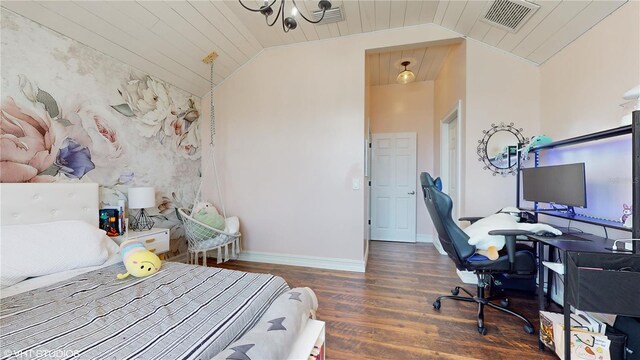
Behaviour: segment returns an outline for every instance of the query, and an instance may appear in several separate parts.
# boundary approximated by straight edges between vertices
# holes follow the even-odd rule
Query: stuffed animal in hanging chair
[[[198,202],[194,207],[192,211],[192,216],[195,220],[200,222],[212,228],[219,230],[225,230],[225,219],[211,203],[207,202]]]
[[[160,270],[161,265],[161,261],[157,255],[146,249],[143,243],[138,240],[137,239],[123,241],[120,246],[120,252],[127,271],[126,273],[117,275],[117,279],[124,279],[131,275],[135,277],[144,277],[154,274]]]

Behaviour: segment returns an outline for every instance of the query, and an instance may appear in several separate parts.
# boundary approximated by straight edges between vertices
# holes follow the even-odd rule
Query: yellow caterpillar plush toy
[[[137,277],[142,277],[151,275],[159,271],[161,264],[161,260],[152,252],[146,249],[140,241],[134,239],[125,241],[120,244],[120,252],[127,271],[126,273],[117,275],[117,279],[124,279],[130,275]]]

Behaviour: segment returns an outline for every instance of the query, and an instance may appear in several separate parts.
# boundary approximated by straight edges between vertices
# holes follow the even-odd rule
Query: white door
[[[456,118],[448,123],[448,173],[446,177],[448,185],[447,193],[451,198],[455,208],[458,203],[458,141],[457,137],[458,131],[458,122]],[[452,214],[457,214],[456,210],[452,210]]]
[[[416,148],[416,133],[385,133],[373,134],[372,154],[371,203],[371,240],[377,240],[412,242],[416,242],[416,183],[417,179]]]

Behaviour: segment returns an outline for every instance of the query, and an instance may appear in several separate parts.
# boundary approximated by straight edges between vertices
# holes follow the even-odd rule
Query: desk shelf
[[[596,225],[601,226],[605,226],[614,229],[623,231],[632,232],[632,228],[625,227],[622,222],[604,219],[599,218],[580,214],[570,215],[565,212],[555,211],[547,211],[544,208],[543,211],[537,210],[530,210],[535,211],[540,215],[546,215],[550,216],[574,221]]]
[[[548,144],[532,147],[530,151],[535,151],[571,145],[581,144],[580,143],[604,139],[628,134],[632,134],[633,130],[632,125],[627,125],[619,127],[605,130],[585,135],[575,137],[567,139],[556,141]]]
[[[562,147],[575,145],[609,138],[631,134],[632,152],[632,196],[633,220],[631,229],[616,221],[605,220],[586,216],[569,216],[558,213],[547,213],[549,215],[612,228],[624,231],[630,231],[633,238],[640,238],[640,109],[632,112],[632,124],[602,131],[557,141],[547,144],[533,147],[528,150],[535,154],[535,166],[538,167],[539,155],[540,151]],[[518,157],[517,169],[516,194],[517,207],[520,207],[521,199],[521,190],[520,186],[521,180],[521,157]],[[633,246],[633,252],[640,255],[640,248],[634,241]],[[524,143],[518,145],[524,147]]]

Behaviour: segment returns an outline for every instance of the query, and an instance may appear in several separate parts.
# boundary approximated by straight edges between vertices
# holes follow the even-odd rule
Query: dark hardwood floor
[[[279,265],[233,261],[220,265],[225,268],[254,272],[269,273],[283,277],[291,287],[311,286],[319,298],[318,319],[325,321],[327,329],[327,359],[502,359],[551,359],[556,358],[549,352],[539,352],[537,348],[537,336],[524,333],[522,321],[492,309],[485,309],[485,321],[489,333],[484,337],[476,331],[476,316],[477,308],[474,303],[443,300],[441,311],[433,310],[432,303],[437,296],[448,294],[452,287],[462,285],[456,274],[454,265],[448,257],[439,255],[432,244],[411,244],[371,241],[366,274],[358,273]],[[537,303],[534,297],[511,297],[511,308],[524,313],[538,329]],[[475,290],[474,286],[467,286],[468,291]]]

